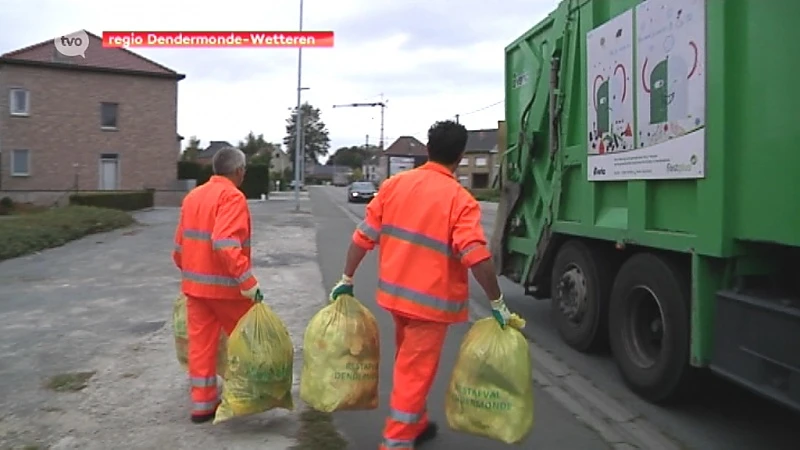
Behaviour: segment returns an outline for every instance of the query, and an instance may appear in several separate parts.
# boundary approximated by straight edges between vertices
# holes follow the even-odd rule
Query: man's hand
[[[251,288],[246,290],[242,290],[241,293],[244,297],[248,298],[256,303],[263,301],[263,295],[261,291],[258,282],[256,285]]]
[[[329,298],[329,302],[333,302],[341,295],[346,295],[353,296],[353,282],[352,278],[346,275],[342,275],[341,279],[333,288],[330,293]]]
[[[505,328],[511,316],[511,312],[510,312],[505,304],[503,295],[501,294],[499,298],[490,302],[492,310],[492,315],[502,328]]]

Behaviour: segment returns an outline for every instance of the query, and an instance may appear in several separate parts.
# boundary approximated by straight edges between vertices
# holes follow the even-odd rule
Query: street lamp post
[[[295,184],[294,188],[296,205],[295,210],[300,212],[300,190],[302,147],[301,137],[303,132],[302,119],[301,99],[302,87],[302,46],[298,50],[297,90],[296,121],[295,129],[296,134],[295,139],[295,175],[294,180]],[[299,31],[303,30],[303,0],[300,0],[299,25]]]

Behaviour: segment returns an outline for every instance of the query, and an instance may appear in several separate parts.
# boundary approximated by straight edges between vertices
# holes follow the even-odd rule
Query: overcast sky
[[[335,48],[312,48],[303,50],[303,85],[311,89],[303,92],[304,99],[320,109],[330,132],[332,148],[363,144],[368,133],[371,144],[379,142],[380,108],[330,108],[335,104],[379,101],[382,92],[388,102],[385,123],[386,147],[400,135],[414,135],[423,141],[429,124],[461,113],[461,121],[470,129],[495,127],[503,112],[503,48],[557,7],[558,0],[449,0],[305,0],[304,30],[335,31]],[[264,134],[269,141],[281,142],[285,133],[285,121],[296,101],[297,49],[133,49],[139,53],[188,76],[179,85],[178,132],[186,137],[196,135],[206,144],[210,140],[239,141],[249,130]],[[140,0],[133,2],[113,2],[94,0],[0,0],[0,54],[83,28],[99,35],[105,30],[244,31],[297,30],[299,15],[299,0]]]

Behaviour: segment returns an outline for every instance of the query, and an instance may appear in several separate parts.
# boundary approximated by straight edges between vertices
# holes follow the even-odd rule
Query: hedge
[[[261,198],[262,194],[266,195],[269,191],[269,183],[270,179],[269,166],[265,164],[248,164],[246,169],[245,178],[240,189],[248,199],[256,199]],[[207,182],[212,175],[212,169],[210,165],[202,164],[191,161],[180,161],[177,165],[177,173],[178,179],[195,179],[197,186],[201,185]]]
[[[146,190],[144,191],[125,191],[93,192],[83,192],[72,194],[69,198],[70,205],[79,206],[88,206],[126,211],[133,211],[154,207],[155,190]]]

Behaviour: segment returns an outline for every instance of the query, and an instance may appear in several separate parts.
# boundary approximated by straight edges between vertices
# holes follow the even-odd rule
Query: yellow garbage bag
[[[173,307],[173,328],[175,343],[176,355],[179,363],[184,370],[188,370],[188,342],[186,296],[181,293],[176,300]],[[225,332],[221,330],[217,355],[217,374],[224,377],[227,363],[226,349],[228,338]]]
[[[368,410],[378,408],[378,380],[380,356],[379,329],[374,315],[353,296],[342,295],[333,303],[325,307],[312,317],[304,333],[303,365],[301,377],[300,398],[312,408],[324,412],[348,410]]]
[[[525,325],[525,320],[514,314],[505,329],[501,328],[494,318],[490,317],[475,322],[463,340],[446,395],[445,411],[449,426],[455,430],[490,438],[509,444],[514,444],[522,442],[532,429],[534,417],[532,365],[528,343],[520,331]]]
[[[240,416],[260,413],[275,408],[282,408],[290,410],[294,408],[292,395],[294,349],[287,328],[281,320],[266,304],[260,302],[255,304],[240,320],[229,339],[227,349],[228,367],[223,388],[222,400],[214,419],[215,424]]]

